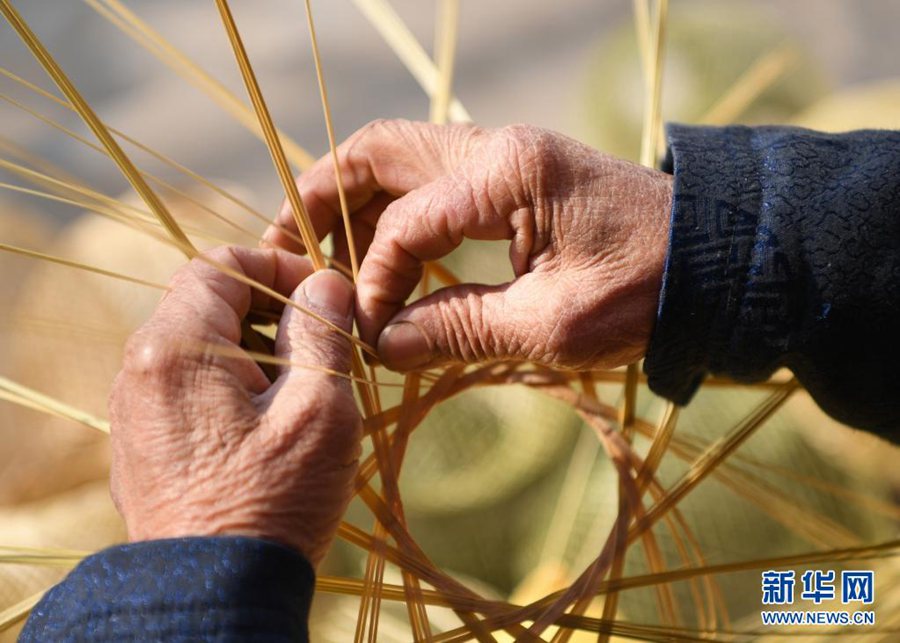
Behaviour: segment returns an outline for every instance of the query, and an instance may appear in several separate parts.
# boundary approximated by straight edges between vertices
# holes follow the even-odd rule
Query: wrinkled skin
[[[621,366],[644,355],[654,324],[666,251],[672,195],[671,176],[608,156],[561,135],[526,125],[490,130],[469,126],[440,126],[404,121],[378,121],[358,131],[339,148],[340,165],[351,209],[356,246],[363,259],[357,286],[357,318],[363,339],[377,346],[384,364],[402,372],[450,362],[476,362],[495,359],[530,360],[557,367],[582,369]],[[466,238],[510,241],[510,259],[517,279],[502,285],[467,284],[444,289],[403,308],[422,273],[423,263],[446,255]],[[298,179],[298,185],[320,238],[334,231],[338,258],[347,261],[347,243],[341,231],[339,203],[330,158],[324,158]],[[271,226],[265,238],[268,243],[301,251],[284,233]],[[276,223],[292,228],[291,206],[284,204]]]
[[[284,367],[271,385],[257,364],[222,352],[237,350],[241,335],[240,321],[252,307],[280,313],[283,306],[196,258],[174,276],[171,287],[151,319],[129,339],[123,368],[115,381],[110,400],[113,464],[111,482],[114,501],[125,519],[131,540],[227,534],[266,538],[294,547],[315,565],[324,557],[351,495],[360,449],[361,425],[348,380],[308,368]],[[348,331],[352,325],[353,287],[339,274],[329,270],[311,277],[309,260],[283,251],[235,249],[215,249],[206,256],[259,281]],[[315,319],[288,307],[280,320],[275,353],[295,363],[343,372],[349,371],[349,343]]]
[[[469,126],[436,126],[400,120],[367,125],[340,147],[339,158],[351,209],[356,248],[363,260],[356,291],[356,318],[364,340],[377,345],[384,364],[402,372],[448,362],[525,359],[565,368],[611,367],[631,362],[645,353],[654,322],[667,241],[672,189],[670,177],[603,154],[563,136],[524,125],[492,131]],[[272,539],[296,548],[316,565],[327,550],[350,496],[360,451],[361,424],[347,380],[311,368],[286,367],[271,386],[256,363],[228,356],[208,346],[238,349],[241,322],[251,307],[281,313],[281,306],[199,259],[178,272],[153,317],[132,337],[110,399],[113,454],[112,491],[133,540],[233,533]],[[232,248],[215,250],[208,256],[276,290],[349,331],[354,307],[352,286],[334,271],[312,275],[308,260],[280,249],[252,250]],[[466,238],[510,241],[510,259],[517,278],[503,285],[468,284],[446,288],[404,308],[426,262],[446,255]],[[280,321],[275,353],[297,364],[345,372],[349,371],[349,343],[307,315],[287,307]],[[325,157],[297,180],[319,237],[334,232],[338,259],[348,260],[331,160]],[[302,251],[275,225],[266,232],[266,245]],[[292,228],[290,208],[284,205],[276,222]]]

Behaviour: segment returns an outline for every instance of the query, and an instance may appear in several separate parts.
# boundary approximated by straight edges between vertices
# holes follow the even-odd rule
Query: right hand
[[[324,557],[352,495],[362,434],[360,419],[348,379],[331,374],[350,371],[350,343],[321,322],[273,299],[200,259],[194,259],[178,271],[153,315],[129,340],[122,370],[116,378],[110,398],[112,458],[111,486],[114,500],[125,520],[131,541],[193,536],[239,535],[273,540],[297,549],[315,566]],[[314,273],[308,260],[283,251],[222,248],[207,252],[206,258],[257,281],[348,332],[352,325],[353,287],[334,270]],[[286,362],[275,382],[270,383],[257,363],[241,357],[241,324],[251,307],[281,314],[274,354]]]
[[[564,368],[611,368],[635,361],[645,353],[654,325],[667,245],[672,193],[671,176],[603,154],[562,135],[525,125],[489,130],[471,126],[440,126],[404,121],[379,121],[364,127],[338,148],[339,163],[348,198],[358,252],[364,256],[357,285],[357,318],[363,340],[376,345],[384,365],[402,371],[428,368],[443,363],[494,360],[528,360]],[[424,262],[446,256],[465,239],[511,240],[510,257],[516,279],[501,285],[467,284],[446,288],[403,307],[421,277]],[[336,259],[347,261],[347,244],[342,231],[338,196],[331,158],[325,157],[297,180],[319,238],[335,232]],[[273,225],[267,232],[265,242],[296,250],[302,250]],[[283,206],[275,223],[293,228],[290,205]]]

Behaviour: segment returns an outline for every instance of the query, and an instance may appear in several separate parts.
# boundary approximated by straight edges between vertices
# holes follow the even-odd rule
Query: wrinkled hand
[[[266,538],[294,547],[316,565],[326,553],[349,499],[360,453],[361,425],[348,380],[308,368],[284,367],[272,385],[255,362],[233,356],[241,339],[241,322],[251,307],[281,313],[282,305],[196,258],[174,276],[171,288],[150,320],[129,339],[123,369],[115,381],[110,400],[113,455],[111,485],[115,502],[124,517],[132,540],[227,534]],[[353,287],[333,270],[311,275],[309,260],[283,251],[224,248],[210,252],[208,258],[245,274],[314,311],[345,330],[352,326]],[[279,323],[275,355],[303,365],[345,372],[349,371],[349,343],[314,318],[287,307]]]
[[[386,366],[403,371],[429,367],[446,361],[471,362],[498,359],[531,360],[563,368],[615,367],[642,357],[653,329],[665,259],[672,191],[670,176],[608,156],[561,135],[524,125],[492,131],[470,126],[439,126],[403,121],[380,121],[363,128],[339,147],[339,160],[350,206],[357,249],[364,256],[357,285],[357,318],[363,339],[376,345]],[[467,284],[444,289],[403,308],[423,272],[423,263],[446,255],[465,239],[511,240],[509,255],[517,279],[502,285]],[[337,259],[347,260],[347,243],[341,230],[337,191],[330,159],[323,158],[297,181],[319,237],[334,231]],[[293,250],[301,250],[280,230],[271,226],[265,241]],[[276,223],[292,228],[290,206],[284,205]]]

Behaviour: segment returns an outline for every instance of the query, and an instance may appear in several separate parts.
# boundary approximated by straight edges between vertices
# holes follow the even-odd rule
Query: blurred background
[[[412,531],[438,564],[490,596],[533,599],[568,583],[597,552],[616,511],[615,476],[590,433],[570,410],[523,388],[473,392],[438,407],[415,434],[407,460],[403,490]],[[830,130],[900,126],[900,4],[892,0],[671,1],[663,94],[664,119],[691,122],[789,123]],[[487,127],[523,121],[554,129],[621,156],[638,158],[643,85],[629,0],[463,1],[454,88],[476,122]],[[781,517],[712,480],[681,506],[711,564],[882,540],[896,533],[900,475],[895,449],[834,424],[801,394],[742,450],[759,476],[796,475],[773,482],[795,500],[798,514],[781,507]],[[267,216],[275,213],[282,196],[266,148],[209,100],[80,1],[18,2],[20,10],[104,120],[234,192]],[[0,373],[103,417],[108,386],[119,364],[121,342],[152,308],[158,293],[0,254]],[[53,546],[92,550],[125,538],[106,491],[106,437],[0,400],[0,545]],[[375,118],[427,119],[429,104],[422,90],[350,0],[313,3],[338,139]],[[233,9],[275,120],[315,157],[328,150],[301,2],[233,0]],[[0,241],[53,253],[163,283],[181,260],[174,252],[108,220],[0,188]],[[10,104],[0,100],[0,158],[52,164],[103,193],[133,200],[111,162]],[[127,5],[240,96],[245,95],[213,2],[129,0]],[[763,399],[759,391],[711,390],[702,392],[679,424],[679,434],[701,445],[715,439]],[[448,262],[463,279],[494,282],[509,278],[505,245],[465,244]],[[55,581],[64,570],[3,565],[0,569],[0,610]],[[315,607],[319,640],[344,641],[352,637],[357,602],[322,596]],[[0,24],[0,66],[48,90],[53,86],[8,25]],[[755,616],[759,576],[735,574],[721,579],[734,618]],[[394,0],[393,5],[428,52],[433,41],[436,2]],[[78,118],[2,76],[0,92],[85,135]],[[656,594],[650,589],[627,593],[619,616],[637,622],[655,622]],[[215,195],[184,184],[185,191],[257,232],[265,226]],[[340,544],[327,562],[326,573],[361,576],[360,552]],[[405,609],[390,605],[381,626],[384,640],[405,640]],[[206,227],[204,215],[195,205],[173,196],[170,203],[183,220]],[[134,159],[179,186],[184,178],[140,153]],[[653,422],[662,411],[661,402],[642,390],[640,413]],[[669,456],[661,472],[664,484],[674,481],[685,465]],[[361,507],[353,507],[349,518],[368,529],[372,523]],[[641,556],[628,558],[626,574],[647,572]],[[229,230],[213,227],[216,239],[248,243]],[[823,480],[851,494],[828,493],[808,479]],[[600,387],[604,401],[616,402],[618,387]],[[895,596],[878,618],[898,617]],[[23,180],[0,169],[0,181],[20,185]],[[673,545],[664,540],[667,561],[679,564]],[[879,509],[857,499],[856,492],[874,499]],[[748,91],[732,91],[742,77]],[[896,579],[896,565],[883,574]]]

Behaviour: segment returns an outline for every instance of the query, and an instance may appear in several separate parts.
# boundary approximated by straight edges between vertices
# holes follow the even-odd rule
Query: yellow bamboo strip
[[[457,46],[460,8],[458,0],[440,0],[439,18],[436,24],[435,51],[436,61],[439,76],[437,90],[432,97],[430,108],[430,121],[437,124],[446,124],[449,119],[450,104],[452,99],[453,91],[454,66]]]
[[[856,548],[834,549],[794,555],[721,564],[695,568],[672,570],[659,574],[650,574],[601,582],[597,588],[597,594],[601,595],[613,589],[620,590],[654,586],[660,583],[669,583],[703,576],[769,569],[788,568],[825,562],[839,562],[849,560],[862,560],[900,555],[900,539]],[[522,607],[506,604],[482,621],[482,625],[492,630],[501,629],[511,623],[529,619],[559,597],[566,590],[559,590],[527,606]],[[559,618],[560,624],[594,632],[600,620],[564,615]],[[464,626],[435,636],[436,643],[446,643],[469,640],[472,636]]]
[[[254,232],[229,219],[202,202],[162,178],[144,170],[138,169],[142,176],[199,208],[233,229],[244,234],[256,243],[260,240],[260,236]],[[95,144],[59,123],[11,97],[0,92],[0,99],[27,113],[36,119],[57,130],[81,144],[101,154],[111,158],[109,152],[101,146]]]
[[[647,484],[653,477],[667,445],[677,418],[677,410],[674,404],[668,403],[665,414],[652,443],[650,451],[636,480],[637,493],[640,498]],[[669,593],[659,594],[658,597],[664,621],[673,624],[676,611],[672,605],[673,599],[667,586],[658,586],[657,591],[668,589]],[[624,559],[628,544],[623,542],[621,548],[617,548],[616,555],[609,575],[610,581],[621,577],[624,567]],[[661,571],[660,557],[655,550],[655,541],[642,540],[651,571]],[[612,621],[616,613],[619,595],[615,592],[610,592],[605,598],[602,619]],[[608,636],[601,634],[597,639],[602,643],[608,642]],[[624,495],[624,490],[620,487],[620,500]]]
[[[4,632],[21,621],[27,618],[31,611],[44,595],[47,590],[41,590],[0,612],[0,632]]]
[[[790,468],[773,465],[739,453],[733,456],[729,461],[732,466],[738,462],[761,469],[768,474],[774,473],[794,481],[848,500],[857,505],[864,505],[869,509],[896,520],[900,520],[900,505],[868,496],[864,494],[818,477],[799,473]]]
[[[277,225],[280,230],[294,241],[302,244],[302,240],[298,235],[288,228],[279,224],[273,224],[269,218],[235,195],[179,162],[132,137],[120,130],[104,123],[112,134],[178,172],[192,179],[226,199],[267,225]],[[71,104],[8,70],[0,66],[0,74],[6,77],[20,85],[66,109],[76,111]],[[61,170],[55,168],[52,172],[44,169],[44,173],[63,178],[70,182],[78,182],[70,177],[67,178]],[[36,167],[40,168],[40,162]]]
[[[20,160],[34,169],[40,171],[45,174],[55,176],[66,182],[76,183],[80,180],[70,173],[43,157],[19,145],[6,137],[0,136],[0,151]]]
[[[59,88],[77,110],[84,121],[106,148],[124,175],[169,233],[178,243],[187,256],[191,257],[197,254],[196,249],[162,202],[145,181],[139,172],[54,59],[8,0],[0,0],[0,10]]]
[[[90,552],[65,548],[41,547],[31,547],[19,545],[0,545],[0,552],[6,552],[29,555],[42,555],[60,558],[68,558],[76,560],[80,560],[89,555]]]
[[[120,280],[161,290],[168,290],[167,286],[161,284],[116,272],[103,269],[76,261],[63,258],[7,244],[0,242],[0,251],[3,251],[19,255],[37,259]]]
[[[228,114],[253,134],[263,141],[263,134],[258,121],[252,110],[226,87],[184,53],[167,40],[118,0],[102,0],[102,4],[96,0],[82,0],[87,4],[175,72],[190,83],[205,93]],[[311,166],[315,159],[304,149],[283,132],[279,132],[286,153],[292,162],[302,169],[306,169]]]
[[[733,122],[741,116],[753,102],[786,73],[797,60],[798,56],[796,50],[787,45],[782,45],[760,57],[734,82],[724,95],[719,98],[699,120],[700,123],[711,125],[725,125]]]
[[[109,434],[109,423],[90,414],[14,381],[0,375],[0,392],[5,392],[11,395],[5,399],[15,402],[15,398],[25,400],[31,408],[48,412],[54,415],[68,419],[88,427]]]
[[[638,492],[642,492],[653,478],[666,451],[675,428],[679,413],[678,408],[673,402],[667,402],[664,413],[653,439],[649,451],[637,478]]]
[[[711,473],[718,481],[738,496],[750,502],[763,512],[792,532],[814,544],[822,546],[837,544],[848,546],[858,544],[859,538],[846,528],[828,517],[809,508],[806,503],[801,502],[787,495],[782,488],[769,482],[766,477],[761,477],[740,469],[734,465],[742,460],[740,454],[734,454],[716,470]],[[703,446],[687,442],[684,436],[672,440],[668,452],[683,460],[691,462],[700,457],[704,450]],[[645,428],[638,424],[638,429],[645,433]]]
[[[415,373],[405,375],[402,402],[404,411],[398,419],[395,435],[395,448],[390,452],[395,464],[395,470],[399,472],[405,452],[409,436],[415,425],[415,420],[413,412],[420,398],[420,376]],[[402,580],[407,599],[407,610],[415,642],[429,641],[433,638],[420,584],[418,578],[407,570],[402,570]],[[396,506],[395,513],[405,522],[402,506]]]
[[[651,527],[665,512],[676,504],[688,493],[692,490],[763,424],[800,386],[795,380],[790,380],[768,398],[743,421],[725,436],[710,445],[681,478],[670,488],[665,497],[648,510],[643,520],[635,524],[629,535],[631,540],[641,532]]]
[[[654,24],[654,34],[653,57],[651,61],[650,73],[647,79],[647,101],[644,114],[644,128],[642,136],[641,164],[650,167],[655,167],[656,135],[661,117],[662,86],[665,43],[668,8],[668,0],[657,0],[653,14]]]
[[[23,177],[35,184],[45,186],[59,194],[73,193],[81,197],[75,199],[62,197],[45,192],[7,183],[0,183],[2,188],[74,206],[107,217],[134,228],[165,244],[180,250],[181,246],[168,235],[159,234],[145,226],[162,228],[163,224],[148,211],[97,192],[80,184],[70,184],[6,160],[0,159],[0,167]],[[192,226],[182,226],[182,229],[196,236],[226,246],[227,241]]]
[[[343,179],[338,157],[336,141],[326,85],[322,68],[318,43],[312,12],[310,0],[305,0],[305,5],[307,21],[322,106],[338,193],[345,234],[347,241],[353,279],[355,281],[358,275],[359,264],[345,191]]]
[[[668,0],[657,0],[653,14],[654,29],[653,50],[645,71],[645,101],[640,163],[651,168],[655,165],[656,137],[660,120],[663,61],[666,27]],[[627,436],[634,422],[639,372],[639,364],[627,365],[623,403],[620,416],[620,421]],[[638,24],[644,19],[643,4],[641,0],[635,2]],[[641,50],[646,52],[646,46],[641,42]],[[639,26],[639,41],[643,39]]]
[[[438,91],[439,81],[439,71],[424,49],[387,0],[353,0],[355,5],[370,22],[423,89],[429,98],[433,98]],[[457,98],[450,102],[449,113],[451,120],[455,122],[469,122],[473,120]]]
[[[216,0],[220,15],[258,119],[274,164],[293,213],[294,219],[316,271],[327,267],[316,236],[287,160],[283,147],[246,52],[227,0]]]
[[[359,265],[338,156],[330,108],[310,1],[306,0],[305,8],[320,95],[329,143],[330,152],[338,190],[341,211],[351,264],[352,277],[355,281],[358,274]],[[377,637],[380,608],[380,589],[383,584],[384,556],[377,547],[370,552],[366,567],[366,584],[372,591],[363,594],[355,635],[356,642],[367,638],[373,642]],[[371,373],[375,385],[367,385],[363,375],[365,371],[358,352],[353,350],[352,370],[363,405],[364,414],[366,418],[380,415],[380,402],[374,368]],[[383,482],[390,487],[397,484],[392,478],[390,463],[383,462],[384,452],[382,431],[376,428],[371,434],[377,453],[381,452],[382,458],[377,459]],[[301,226],[306,225],[311,232],[309,236],[316,239],[298,192],[295,199],[289,198],[298,228],[305,240],[304,246],[309,247],[310,243]],[[377,523],[375,529],[375,538],[380,541],[385,535],[383,524]],[[295,191],[296,185],[291,181]]]
[[[174,242],[166,235],[147,226],[161,228],[160,222],[151,216],[147,216],[139,212],[130,214],[126,213],[124,205],[118,208],[105,206],[85,199],[70,199],[46,192],[17,185],[0,182],[0,188],[68,205],[103,216],[139,231],[168,246],[174,246]],[[78,190],[70,186],[71,190]],[[206,235],[207,240],[212,238]],[[0,160],[0,165],[4,164]]]
[[[6,554],[0,553],[0,565],[23,565],[53,567],[71,567],[77,564],[79,559],[72,559],[64,557],[57,557],[34,554]]]
[[[279,302],[313,318],[328,327],[331,331],[339,334],[364,351],[375,356],[375,351],[365,343],[315,312],[300,305],[269,287],[260,283],[241,272],[201,254],[197,255],[197,259],[206,263],[246,285],[265,294]],[[6,188],[37,195],[46,198],[71,203],[80,207],[90,207],[81,203],[23,188],[0,183],[0,188]],[[174,245],[175,241],[170,238],[154,235],[152,231],[141,230],[162,242]],[[122,217],[122,222],[137,225],[134,221],[129,221],[128,217]],[[105,214],[117,220],[115,213],[107,213]],[[4,161],[0,160],[0,167],[4,167]],[[95,211],[101,212],[102,208]]]
[[[649,0],[633,0],[633,8],[636,37],[641,64],[641,68],[642,74],[645,79],[650,77],[651,73],[650,67],[653,54],[652,44],[650,38],[650,25],[651,21],[649,7]]]
[[[404,384],[381,382],[375,382],[371,380],[358,378],[350,374],[312,364],[303,363],[267,354],[244,349],[233,345],[224,345],[208,343],[202,343],[195,347],[198,352],[207,353],[240,359],[249,359],[258,363],[310,370],[361,383],[393,388],[403,388]]]
[[[245,274],[212,259],[205,255],[199,254],[194,257],[211,265],[222,272],[286,305],[312,317],[344,337],[363,350],[371,354],[377,355],[373,349],[357,338],[338,327],[330,321],[266,286],[250,278]],[[121,203],[110,197],[81,186],[73,186],[7,161],[0,159],[0,168],[4,168],[22,175],[86,195],[90,198],[111,204],[114,209],[120,207],[135,211],[138,219],[144,214],[137,208]],[[184,247],[176,238],[157,238],[172,245],[186,254],[191,250]],[[9,188],[50,198],[54,197],[18,187],[0,183],[0,187]],[[98,209],[87,205],[89,209],[102,213],[115,219],[116,215],[102,208]],[[361,368],[359,373],[353,373],[358,377],[363,377]],[[130,218],[126,215],[120,215],[127,221]],[[141,230],[154,236],[151,231]],[[54,200],[66,201],[59,197]],[[80,208],[85,206],[79,203]]]
[[[94,201],[124,214],[124,211],[129,211],[138,218],[145,220],[154,219],[150,211],[142,209],[94,190],[80,183],[73,184],[25,167],[4,159],[0,159],[0,168],[16,174],[35,184],[46,186],[54,190],[66,193],[74,193],[82,197],[86,197],[89,201]]]
[[[265,294],[279,302],[313,318],[325,325],[333,332],[337,333],[361,349],[375,356],[377,355],[373,349],[363,342],[349,333],[315,312],[299,305],[294,301],[269,287],[248,277],[243,273],[212,259],[206,255],[198,255],[197,259],[209,264],[229,276]],[[360,377],[357,373],[353,373],[356,377]]]
[[[431,261],[427,263],[430,273],[445,285],[450,286],[462,283],[461,279],[455,275],[452,271],[439,261]]]

